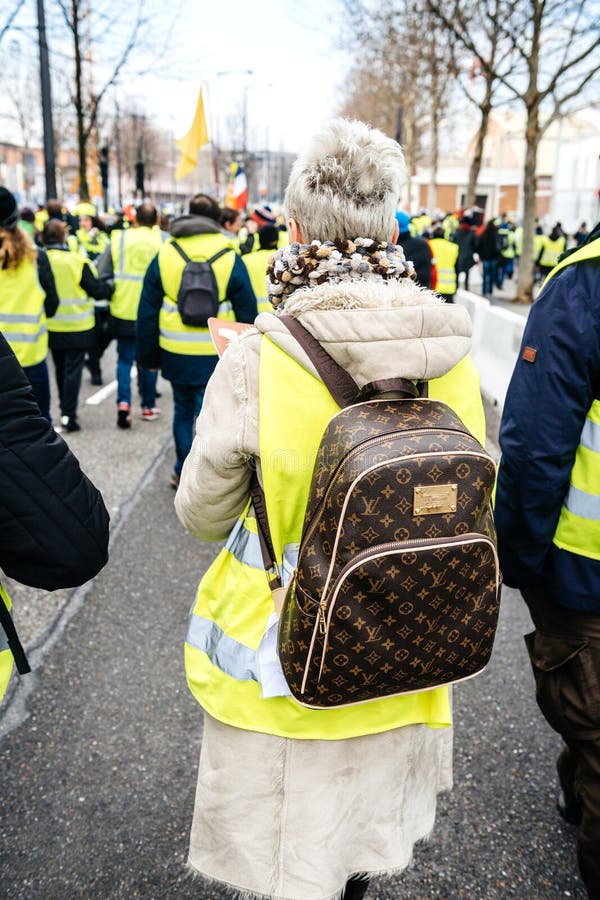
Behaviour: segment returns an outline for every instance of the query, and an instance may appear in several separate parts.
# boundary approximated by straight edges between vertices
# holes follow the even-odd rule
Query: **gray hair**
[[[328,123],[297,159],[292,169],[285,197],[286,214],[297,221],[307,242],[364,237],[385,241],[390,240],[405,174],[405,165],[402,151],[397,142],[362,122],[336,118]]]

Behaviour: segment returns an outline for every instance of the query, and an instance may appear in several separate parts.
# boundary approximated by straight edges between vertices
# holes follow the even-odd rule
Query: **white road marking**
[[[117,391],[117,381],[114,380],[97,391],[86,399],[86,405],[98,405],[111,395]]]

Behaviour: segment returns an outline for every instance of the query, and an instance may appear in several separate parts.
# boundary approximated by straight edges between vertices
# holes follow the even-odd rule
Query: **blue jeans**
[[[41,415],[51,423],[50,404],[50,389],[48,367],[45,359],[33,366],[24,367],[24,371],[32,387],[34,395],[40,409]]]
[[[195,422],[202,407],[206,385],[186,385],[172,383],[174,404],[173,432],[176,454],[176,462],[174,468],[177,475],[181,474],[183,463],[189,452],[193,442]]]
[[[482,264],[483,271],[482,274],[483,281],[482,288],[482,292],[485,296],[489,296],[493,293],[493,288],[496,278],[497,261],[494,259],[487,260],[483,259]]]
[[[117,353],[118,357],[117,366],[117,403],[125,402],[131,404],[131,371],[135,358],[136,341],[134,337],[118,337],[117,342]],[[142,404],[143,408],[153,408],[156,404],[156,389],[158,373],[149,371],[138,366],[139,382]]]

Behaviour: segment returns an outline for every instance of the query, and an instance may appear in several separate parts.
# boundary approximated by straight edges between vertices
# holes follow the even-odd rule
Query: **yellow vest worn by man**
[[[165,294],[159,316],[159,347],[171,353],[185,355],[202,355],[215,356],[216,352],[208,328],[185,326],[177,308],[177,297],[184,269],[186,264],[180,255],[172,245],[174,241],[170,240],[161,247],[158,256],[160,276]],[[206,261],[225,248],[230,248],[232,252],[223,253],[212,265],[217,284],[219,300],[218,318],[235,321],[235,316],[230,302],[226,300],[226,293],[236,257],[235,247],[231,240],[223,234],[217,232],[177,238],[177,242],[192,261]]]
[[[434,728],[452,724],[447,688],[440,688],[417,694],[371,701],[365,704],[330,710],[308,710],[288,696],[262,697],[257,650],[274,609],[259,543],[256,521],[248,506],[234,527],[227,542],[202,579],[188,627],[185,649],[186,673],[190,689],[203,708],[216,719],[240,728],[295,738],[333,740],[380,732],[412,723],[425,723]],[[259,396],[259,439],[262,476],[275,555],[285,577],[290,575],[298,549],[315,457],[325,426],[339,408],[323,384],[269,339],[263,336],[260,357]],[[480,441],[485,442],[485,425],[477,375],[470,357],[465,357],[447,375],[429,382],[429,396],[449,404]]]
[[[555,241],[546,236],[542,244],[543,250],[541,257],[538,264],[545,267],[556,266],[560,255],[564,252],[566,244],[564,236],[559,236]]]
[[[429,240],[430,246],[434,255],[437,272],[436,292],[439,294],[452,296],[456,293],[457,287],[457,280],[455,267],[458,256],[459,249],[458,245],[443,238],[434,238]]]
[[[257,301],[258,313],[272,311],[272,306],[268,299],[266,284],[266,274],[268,262],[271,256],[275,253],[275,249],[263,249],[244,256],[243,261],[247,268],[254,293]]]
[[[0,269],[0,329],[23,367],[30,367],[38,364],[46,358],[48,346],[47,325],[44,307],[45,294],[39,284],[36,263],[29,259],[24,259],[19,266],[13,269]]]
[[[48,248],[47,253],[55,280],[57,292],[59,297],[59,305],[55,314],[48,322],[48,331],[53,332],[69,333],[90,331],[94,328],[94,307],[93,300],[87,296],[80,284],[85,261],[80,254],[72,251],[55,248]]]
[[[110,306],[111,315],[116,318],[128,321],[136,321],[144,276],[150,263],[159,251],[163,242],[160,230],[144,226],[113,232],[110,238],[115,287]]]

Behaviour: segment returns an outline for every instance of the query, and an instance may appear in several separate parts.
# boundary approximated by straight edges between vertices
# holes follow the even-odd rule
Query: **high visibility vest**
[[[566,244],[564,236],[559,236],[555,241],[551,240],[548,236],[544,236],[542,257],[541,256],[539,265],[547,267],[556,266],[558,261],[558,257],[564,252]]]
[[[1,625],[0,628],[0,702],[5,693],[11,676],[13,664],[13,656],[8,644],[7,637]],[[0,583],[0,592],[7,608],[10,613],[11,607],[11,601],[4,587]]]
[[[159,270],[164,292],[164,297],[159,316],[159,346],[169,352],[182,355],[215,355],[216,353],[208,328],[194,327],[184,325],[179,314],[177,306],[177,297],[185,264],[184,260],[171,245],[172,241],[167,241],[161,248],[158,255]],[[233,252],[224,254],[211,265],[216,279],[220,304],[217,317],[235,322],[235,316],[230,302],[226,300],[226,292],[236,258],[235,248],[232,242],[221,233],[206,234],[180,238],[177,242],[192,261],[206,261],[225,247],[231,247]]]
[[[410,724],[424,723],[437,728],[452,723],[447,687],[333,710],[308,710],[289,696],[262,698],[256,652],[274,607],[263,563],[254,515],[249,504],[232,530],[227,543],[202,578],[190,618],[185,648],[186,673],[189,687],[203,708],[216,719],[240,728],[294,738],[334,740],[383,731]],[[316,453],[326,424],[339,409],[323,384],[267,338],[263,336],[259,364],[259,443],[262,475],[275,555],[282,572],[289,577],[295,564]],[[446,376],[429,382],[429,395],[449,403],[483,443],[485,439],[485,424],[477,374],[472,361],[467,356]]]
[[[498,229],[498,233],[499,237],[506,237],[506,247],[501,252],[502,257],[506,259],[513,259],[515,255],[514,237],[512,232],[508,226],[500,226]]]
[[[540,252],[545,241],[545,235],[541,234],[534,234],[533,243],[533,256],[534,262],[537,262]]]
[[[130,321],[136,321],[144,276],[150,263],[159,251],[162,244],[162,236],[160,231],[146,226],[126,230],[114,231],[111,235],[111,251],[113,266],[115,289],[110,303],[111,313],[115,318]]]
[[[96,235],[92,235],[83,228],[79,228],[76,233],[76,237],[79,247],[83,249],[89,258],[94,260],[102,253],[109,243],[109,237],[104,233],[99,231]]]
[[[46,358],[48,345],[47,325],[44,307],[45,294],[39,283],[36,263],[29,259],[23,259],[17,268],[9,269],[0,269],[0,329],[23,367],[35,366]]]
[[[592,559],[600,560],[600,400],[595,399],[590,406],[585,420],[570,477],[569,488],[563,504],[553,542],[559,548]],[[588,260],[600,258],[600,237],[590,243],[580,248],[556,266],[544,282],[544,286],[560,271],[570,265]]]
[[[268,262],[275,251],[272,249],[263,249],[243,256],[243,261],[248,271],[253,289],[256,297],[258,310],[259,313],[272,311],[273,307],[268,299],[266,281],[266,274]]]
[[[49,248],[47,253],[54,276],[59,300],[59,306],[54,316],[48,320],[48,331],[53,332],[85,332],[94,328],[94,309],[93,300],[88,297],[80,285],[85,260],[80,254],[72,251],[53,248]]]
[[[457,280],[455,267],[459,251],[458,245],[443,238],[436,238],[428,240],[434,256],[437,273],[436,292],[443,295],[455,295],[457,288]]]
[[[520,257],[522,253],[523,233],[523,226],[517,226],[513,233],[515,254]]]

